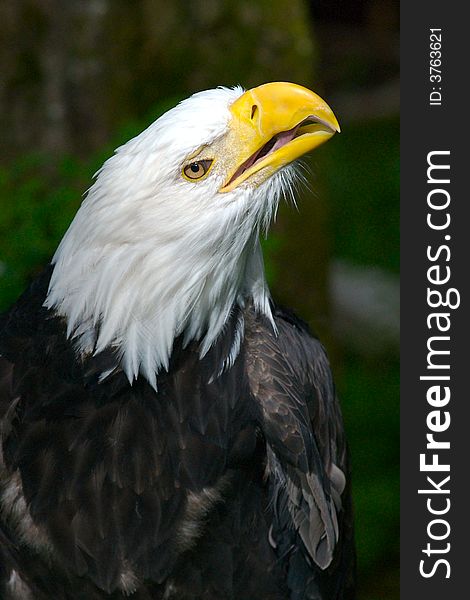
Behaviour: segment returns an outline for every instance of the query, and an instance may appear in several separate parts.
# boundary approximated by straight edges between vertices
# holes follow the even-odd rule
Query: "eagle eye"
[[[183,174],[186,179],[191,180],[196,180],[200,179],[207,174],[212,164],[213,160],[199,160],[190,163],[183,168]]]

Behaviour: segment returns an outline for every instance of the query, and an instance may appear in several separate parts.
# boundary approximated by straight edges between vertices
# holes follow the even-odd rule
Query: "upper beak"
[[[265,84],[247,91],[232,104],[230,109],[232,116],[229,126],[229,143],[236,156],[236,163],[220,192],[228,192],[253,175],[263,170],[263,181],[278,170],[326,141],[340,130],[337,120],[329,106],[317,94],[302,86],[290,83],[278,82]]]

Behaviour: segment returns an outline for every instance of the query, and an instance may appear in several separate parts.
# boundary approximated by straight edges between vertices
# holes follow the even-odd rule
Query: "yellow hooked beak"
[[[247,91],[232,104],[230,109],[232,116],[229,126],[228,142],[235,159],[233,162],[236,166],[232,169],[226,182],[219,192],[229,192],[254,175],[257,182],[264,181],[278,170],[326,141],[341,129],[331,109],[317,94],[302,86],[290,83],[277,82],[265,84]]]

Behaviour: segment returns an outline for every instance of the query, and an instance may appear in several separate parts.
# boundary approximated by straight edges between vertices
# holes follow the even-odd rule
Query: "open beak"
[[[229,126],[229,143],[235,155],[235,166],[219,192],[228,192],[234,189],[244,181],[258,173],[258,178],[263,181],[283,167],[331,138],[340,128],[335,116],[329,106],[315,93],[302,86],[290,83],[278,82],[265,84],[247,91],[232,104],[230,109],[232,116]]]

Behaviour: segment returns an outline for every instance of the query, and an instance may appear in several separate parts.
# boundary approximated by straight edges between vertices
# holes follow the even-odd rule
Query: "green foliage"
[[[82,166],[79,162],[66,158],[56,165],[50,166],[44,157],[30,155],[17,161],[7,169],[0,169],[0,308],[4,308],[13,301],[24,288],[31,276],[39,270],[51,257],[53,251],[77,208],[80,198],[80,183],[83,178]]]
[[[393,556],[398,556],[399,478],[399,365],[397,359],[383,360],[366,360],[346,354],[337,380],[352,457],[353,486],[356,520],[356,530],[359,568],[362,573],[371,573],[382,564],[393,561]]]
[[[327,188],[331,205],[330,214],[334,255],[364,265],[376,265],[397,273],[399,269],[399,129],[397,120],[376,121],[346,125],[341,136],[325,146],[318,165]]]

